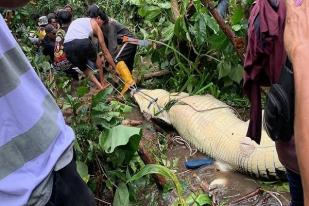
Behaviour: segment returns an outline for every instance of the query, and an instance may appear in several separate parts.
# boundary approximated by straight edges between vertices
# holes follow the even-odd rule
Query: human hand
[[[309,52],[309,0],[302,0],[302,2],[299,0],[286,0],[286,7],[287,11],[285,28],[284,35],[284,42],[287,53],[292,62],[297,55],[303,55],[305,51],[306,53]]]

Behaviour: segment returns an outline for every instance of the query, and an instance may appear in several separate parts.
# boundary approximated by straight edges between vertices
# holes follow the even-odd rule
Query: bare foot
[[[124,97],[124,96],[120,94],[116,96],[115,99],[121,102],[126,99]]]
[[[101,88],[99,89],[102,90],[103,90],[109,87],[111,85],[108,83],[103,83]]]

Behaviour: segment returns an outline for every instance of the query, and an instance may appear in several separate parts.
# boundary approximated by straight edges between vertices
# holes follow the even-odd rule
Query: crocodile
[[[150,90],[139,89],[132,92],[134,98],[140,108],[141,112],[146,113],[152,117],[160,119],[174,127],[181,136],[192,144],[200,151],[219,161],[229,164],[235,170],[244,173],[252,175],[259,178],[270,179],[282,179],[285,175],[285,169],[278,159],[275,144],[268,136],[264,129],[262,129],[262,137],[259,145],[246,136],[246,132],[248,127],[249,121],[243,121],[237,116],[237,112],[231,107],[211,95],[190,95],[182,92],[178,93],[170,93],[162,89]]]

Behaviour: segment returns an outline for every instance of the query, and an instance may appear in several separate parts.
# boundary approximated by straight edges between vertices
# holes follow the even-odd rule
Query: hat
[[[46,33],[50,33],[54,31],[56,32],[56,29],[54,28],[55,27],[50,24],[49,23],[46,27],[45,25],[45,29]]]
[[[48,20],[47,16],[42,16],[39,18],[38,25],[41,26],[46,26],[48,24]]]

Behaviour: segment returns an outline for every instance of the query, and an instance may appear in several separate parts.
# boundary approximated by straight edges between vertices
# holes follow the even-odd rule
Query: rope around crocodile
[[[262,131],[262,140],[260,146],[245,136],[249,124],[239,119],[235,113],[234,109],[210,95],[200,96],[190,96],[186,93],[170,93],[164,90],[159,89],[155,90],[140,90],[132,87],[132,94],[135,100],[139,105],[141,112],[146,112],[154,118],[158,118],[173,126],[183,138],[191,143],[201,151],[217,160],[225,162],[232,166],[235,170],[252,175],[269,179],[276,179],[283,176],[285,169],[279,161],[274,143],[267,135],[265,131]]]

